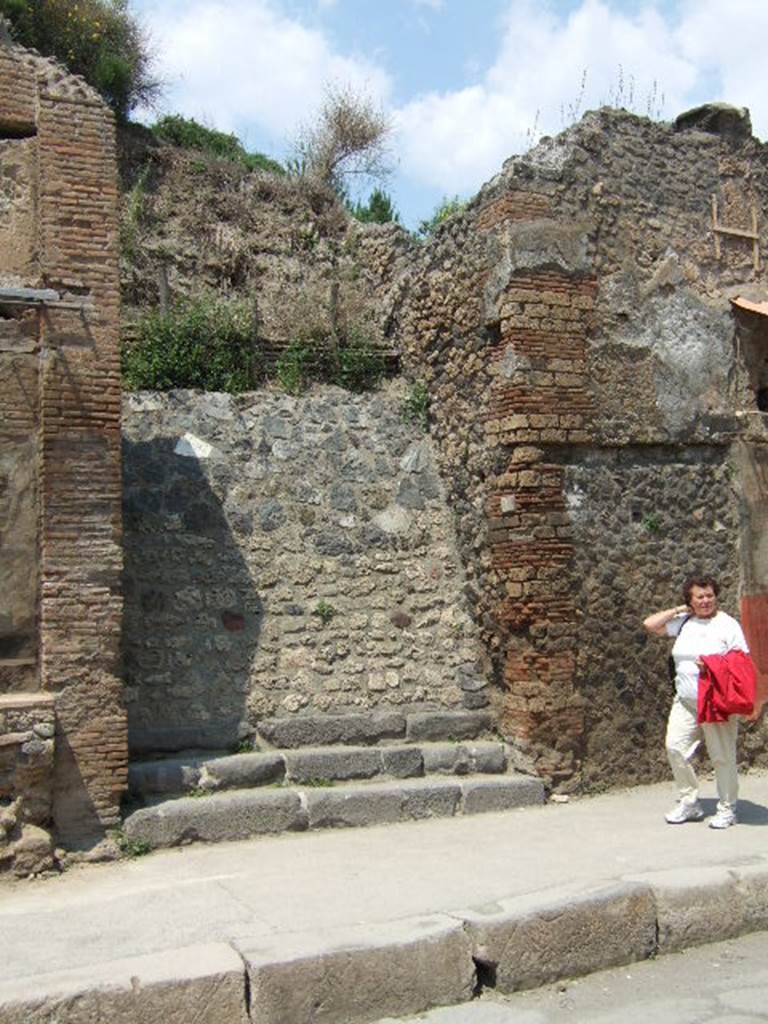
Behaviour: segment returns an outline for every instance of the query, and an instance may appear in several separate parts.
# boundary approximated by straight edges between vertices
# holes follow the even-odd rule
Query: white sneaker
[[[672,810],[665,815],[666,822],[670,824],[680,824],[692,821],[701,821],[704,816],[703,809],[698,801],[692,803],[688,802],[680,801]]]
[[[717,811],[715,815],[708,822],[709,827],[715,829],[724,829],[736,824],[737,820],[736,816],[733,810],[729,809],[722,809]]]

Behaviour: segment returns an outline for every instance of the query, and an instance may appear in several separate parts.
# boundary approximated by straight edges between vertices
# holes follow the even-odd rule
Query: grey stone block
[[[382,769],[385,774],[400,778],[406,778],[424,775],[425,770],[422,749],[417,746],[398,746],[396,747],[381,747],[380,752]]]
[[[241,740],[241,720],[229,719],[214,723],[188,726],[160,726],[141,728],[131,728],[129,736],[129,747],[132,754],[149,754],[197,750],[204,751],[224,751]]]
[[[469,774],[471,770],[471,764],[469,752],[463,745],[455,743],[433,743],[423,745],[424,768],[426,773],[465,774]]]
[[[478,711],[437,711],[414,713],[407,715],[407,739],[412,740],[451,740],[474,739],[491,730],[493,723],[492,715],[488,712]]]
[[[305,749],[287,752],[284,754],[288,781],[299,783],[315,780],[340,780],[370,778],[381,773],[382,766],[379,749],[370,747],[361,748],[327,748]]]
[[[525,806],[539,805],[544,803],[544,785],[540,779],[523,776],[504,776],[478,779],[472,778],[462,780],[463,800],[463,814],[473,814],[507,810]]]
[[[197,787],[200,771],[197,762],[186,758],[170,758],[163,760],[131,763],[129,767],[129,792],[135,796],[144,796],[156,794],[169,794],[186,792]]]
[[[168,1024],[221,1024],[249,1024],[245,993],[245,970],[241,958],[228,944],[218,943],[168,950],[153,954],[90,965],[86,967],[20,979],[0,984],[0,1021],[4,1024],[90,1024],[103,1021],[113,1024],[147,1024],[158,1021]]]
[[[245,753],[206,761],[201,765],[199,784],[202,789],[210,790],[244,788],[282,781],[285,775],[285,761],[281,754],[269,753]]]
[[[499,742],[480,742],[465,745],[468,749],[473,772],[492,774],[506,772],[508,765],[506,753],[504,744]]]
[[[470,944],[460,923],[439,914],[384,924],[372,924],[310,935],[286,936],[270,944],[237,942],[250,974],[252,1024],[337,1024],[375,1020],[385,1015],[401,1016],[418,1013],[440,1004],[465,1002],[471,998],[475,975]]]
[[[571,977],[647,958],[654,952],[656,936],[656,909],[650,885],[623,883],[586,892],[574,888],[546,894],[534,894],[503,901],[485,910],[480,909],[463,913],[465,924],[473,943],[473,954],[478,961],[495,966],[497,990],[506,993],[543,985],[564,977]]]
[[[502,773],[506,771],[507,761],[503,742],[479,741],[474,743],[435,743],[422,746],[426,773],[446,773],[464,775],[472,773]]]
[[[403,784],[403,817],[409,819],[418,819],[453,816],[459,811],[461,803],[461,785],[457,780],[441,779],[439,780],[409,780]]]
[[[729,868],[706,867],[698,868],[673,869],[633,876],[634,881],[652,886],[657,909],[658,927],[658,948],[661,953],[673,952],[697,945],[726,940],[750,929],[744,925],[747,914],[747,890],[740,887],[735,873]],[[751,903],[751,915],[755,913],[755,904]]]
[[[403,816],[403,790],[395,784],[386,786],[352,787],[306,791],[306,797],[310,828],[341,827],[354,827],[399,822]]]
[[[183,798],[136,811],[125,820],[124,832],[129,838],[147,842],[153,847],[173,846],[198,840],[213,842],[248,838],[253,835],[303,829],[307,828],[307,817],[297,793],[290,790],[269,792],[257,791],[234,791],[214,794],[200,798]]]
[[[469,710],[476,710],[488,707],[490,703],[490,699],[485,691],[477,692],[465,692],[462,698],[462,703],[465,708]]]
[[[405,736],[406,724],[404,716],[396,712],[373,712],[369,714],[331,715],[307,715],[289,718],[263,719],[258,726],[258,733],[270,743],[280,748],[341,744],[371,744],[383,739],[397,739]]]

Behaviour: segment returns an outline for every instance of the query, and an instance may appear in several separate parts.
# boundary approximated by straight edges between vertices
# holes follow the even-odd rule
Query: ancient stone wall
[[[0,686],[8,695],[2,718],[5,736],[49,735],[52,696],[55,704],[55,758],[48,815],[39,814],[40,799],[28,788],[14,794],[9,778],[26,778],[20,769],[4,776],[1,798],[35,806],[34,816],[22,807],[17,820],[55,826],[58,838],[65,843],[91,842],[119,820],[119,803],[127,775],[126,725],[118,669],[121,610],[120,393],[118,349],[119,289],[117,254],[117,186],[113,123],[102,101],[82,81],[67,75],[58,65],[7,43],[0,45],[0,239],[14,243],[0,245],[0,396],[4,413],[0,430],[0,514],[3,518],[0,623]],[[7,742],[15,760],[38,756],[37,739]],[[45,708],[47,718],[20,725],[14,721],[26,706]],[[37,767],[42,771],[50,761],[48,749]]]
[[[404,418],[405,384],[395,380],[373,395],[357,396],[335,388],[317,387],[299,399],[269,389],[243,396],[140,393],[126,398],[124,421],[125,508],[126,512],[124,649],[131,746],[136,753],[197,747],[228,748],[253,735],[259,721],[269,717],[389,709],[480,708],[488,704],[489,672],[463,593],[464,578],[455,547],[454,528],[427,436]]]
[[[431,391],[443,478],[455,479],[460,548],[473,586],[475,613],[494,658],[500,724],[508,735],[529,745],[540,767],[553,781],[582,780],[593,787],[645,779],[662,770],[662,731],[668,696],[660,646],[647,643],[639,624],[648,610],[677,602],[681,577],[695,566],[717,573],[724,581],[723,605],[737,615],[754,543],[743,536],[742,476],[735,446],[750,436],[753,449],[765,452],[765,422],[758,414],[759,386],[745,384],[729,299],[746,288],[764,288],[765,276],[750,239],[713,231],[713,223],[747,231],[766,191],[765,154],[738,113],[709,122],[709,132],[696,121],[675,127],[603,110],[506,166],[460,218],[444,227],[422,268],[416,269],[401,320],[406,366],[424,374]],[[764,756],[765,734],[752,734],[748,745],[751,757]],[[762,568],[750,586],[765,592],[768,581]],[[767,239],[766,225],[759,225],[761,252]]]

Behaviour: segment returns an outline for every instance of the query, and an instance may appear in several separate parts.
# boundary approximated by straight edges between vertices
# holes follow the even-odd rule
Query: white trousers
[[[669,715],[666,737],[666,751],[680,798],[683,802],[692,803],[698,799],[698,781],[690,762],[703,736],[709,757],[714,769],[719,800],[717,810],[734,810],[738,797],[738,781],[736,748],[739,718],[733,715],[725,723],[697,723],[695,710],[675,696]]]

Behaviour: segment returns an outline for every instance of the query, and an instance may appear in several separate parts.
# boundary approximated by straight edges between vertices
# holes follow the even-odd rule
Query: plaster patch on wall
[[[659,411],[668,430],[675,434],[690,427],[701,414],[726,414],[729,410],[729,371],[732,359],[730,347],[731,323],[726,312],[705,305],[687,290],[677,290],[672,294],[652,296],[642,305],[639,316],[615,337],[615,343],[633,349],[645,349],[653,358],[653,379],[655,394],[646,396],[647,404]]]
[[[186,433],[177,443],[174,449],[174,453],[186,457],[192,457],[200,459],[206,459],[210,457],[213,450],[211,445],[190,433]]]

